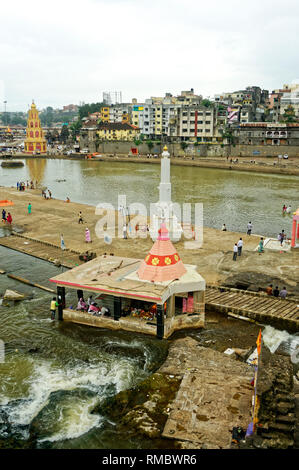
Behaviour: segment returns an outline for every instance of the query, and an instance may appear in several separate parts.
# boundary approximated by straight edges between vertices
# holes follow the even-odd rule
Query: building
[[[102,122],[97,125],[97,129],[96,133],[99,138],[103,140],[116,141],[132,141],[139,136],[140,132],[139,128],[131,124],[118,122],[116,123],[106,122]]]
[[[286,111],[289,107],[290,105],[294,110],[295,118],[299,120],[299,84],[294,84],[292,85],[286,85],[284,86],[285,90],[284,89],[280,100],[280,116],[282,117]]]
[[[36,106],[33,101],[30,109],[28,113],[28,118],[26,132],[26,138],[24,142],[24,152],[28,154],[43,154],[47,152],[47,147],[46,140],[44,135],[44,131],[42,130],[38,112]]]
[[[217,111],[214,106],[209,107],[194,104],[190,105],[184,105],[178,108],[177,109],[177,118],[176,125],[177,123],[176,136],[185,141],[202,142],[200,143],[222,141],[221,135],[216,127],[216,117]]]
[[[251,123],[241,124],[233,130],[234,136],[238,139],[236,143],[244,145],[277,145],[275,146],[284,145],[299,146],[299,123],[288,123],[290,124],[282,123],[254,122],[256,123]]]

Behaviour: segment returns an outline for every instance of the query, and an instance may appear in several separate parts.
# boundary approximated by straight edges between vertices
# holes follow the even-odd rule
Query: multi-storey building
[[[289,106],[291,106],[294,110],[296,119],[297,118],[299,118],[299,84],[294,84],[290,85],[285,85],[284,88],[280,101],[280,116],[281,116],[285,113]]]
[[[213,142],[222,141],[222,136],[216,124],[217,122],[217,112],[216,108],[212,106],[208,108],[204,106],[194,104],[192,105],[179,107],[177,110],[177,124],[176,135],[185,141],[204,142]]]
[[[241,124],[233,130],[234,135],[237,139],[237,144],[250,145],[299,145],[299,124],[295,123],[290,124],[282,123],[276,123],[257,122],[253,123]]]

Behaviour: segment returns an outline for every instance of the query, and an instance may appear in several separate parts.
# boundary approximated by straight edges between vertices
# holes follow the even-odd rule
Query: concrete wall
[[[281,145],[282,146],[266,145],[237,145],[233,146],[217,144],[200,144],[197,146],[189,145],[184,151],[179,143],[168,143],[166,144],[171,155],[178,156],[194,156],[194,158],[207,157],[224,157],[228,156],[235,157],[245,156],[254,158],[258,156],[269,157],[277,157],[278,155],[287,153],[291,157],[299,157],[299,146]],[[122,141],[118,142],[101,142],[96,149],[95,142],[90,142],[88,147],[90,152],[98,151],[99,153],[112,154],[123,154],[128,155],[132,147],[136,147],[134,142],[129,142]],[[152,154],[161,154],[165,143],[161,143],[160,145],[155,144],[150,152],[146,142],[138,146],[139,153],[143,155]],[[259,151],[259,156],[253,153]]]

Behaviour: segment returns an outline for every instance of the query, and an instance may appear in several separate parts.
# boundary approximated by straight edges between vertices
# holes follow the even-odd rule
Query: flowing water
[[[5,362],[0,364],[0,444],[10,438],[14,438],[22,445],[26,444],[33,429],[37,438],[35,445],[39,447],[61,447],[108,448],[120,446],[129,448],[134,445],[124,436],[115,436],[114,425],[92,410],[104,399],[122,390],[130,388],[148,376],[165,358],[167,351],[167,343],[143,336],[101,330],[50,320],[49,309],[51,294],[22,284],[3,275],[0,278],[0,293],[9,287],[25,294],[31,298],[24,301],[0,306],[0,338],[5,344]],[[31,280],[38,279],[41,284],[49,286],[48,278],[59,273],[59,269],[49,263],[0,247],[1,268]],[[9,429],[1,423],[1,416],[8,419]],[[67,293],[68,302],[72,301],[72,293]]]
[[[299,206],[298,176],[276,175],[216,169],[177,166],[173,165],[171,169],[172,195],[173,202],[184,203],[203,203],[204,217],[204,225],[220,229],[225,222],[228,230],[244,232],[250,220],[253,224],[253,233],[276,237],[283,228],[289,238],[291,235],[292,215],[282,215],[282,204],[291,205],[294,210]],[[19,168],[0,168],[0,185],[15,186],[17,181],[37,180],[41,186],[49,187],[54,198],[66,200],[67,195],[72,201],[94,205],[105,202],[112,203],[117,209],[119,193],[127,196],[127,205],[138,201],[149,208],[149,202],[158,202],[158,187],[160,179],[160,165],[123,162],[107,162],[32,158],[24,160],[25,167]]]
[[[168,342],[144,336],[122,332],[118,333],[50,320],[49,308],[52,295],[0,275],[0,294],[8,288],[24,293],[30,298],[21,302],[0,305],[0,338],[5,344],[5,362],[0,364],[0,446],[14,438],[11,445],[25,447],[30,437],[34,435],[34,447],[73,448],[151,448],[151,441],[135,438],[133,443],[126,435],[120,435],[116,430],[116,426],[98,413],[93,413],[94,408],[106,398],[131,387],[145,378],[166,358]],[[281,209],[283,204],[291,204],[293,208],[298,207],[298,177],[269,175],[211,169],[172,166],[171,170],[173,202],[204,202],[204,225],[220,228],[225,222],[229,230],[245,231],[248,220],[254,223],[254,232],[274,237],[283,228],[289,233],[291,225],[291,217],[282,218]],[[117,194],[127,194],[127,204],[138,201],[148,206],[149,201],[157,202],[160,173],[159,165],[116,162],[99,162],[37,159],[26,159],[24,168],[0,168],[0,185],[15,186],[17,181],[38,180],[41,186],[50,188],[54,197],[64,199],[68,196],[72,201],[95,205],[102,202],[109,202],[117,205]],[[61,270],[49,263],[0,247],[0,268],[50,287],[48,279],[58,274]],[[220,337],[227,342],[225,332],[220,329],[211,331],[207,329],[204,334],[216,340]],[[72,291],[67,293],[67,303],[75,302]],[[234,331],[229,331],[230,338],[234,336]],[[200,337],[201,332],[196,332],[196,337]],[[236,322],[236,328],[241,329]]]

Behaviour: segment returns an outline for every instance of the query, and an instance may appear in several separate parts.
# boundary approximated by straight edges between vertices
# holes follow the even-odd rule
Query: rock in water
[[[19,293],[15,291],[7,289],[5,292],[4,297],[2,297],[6,300],[12,300],[16,301],[17,300],[21,300],[25,299],[25,295]]]

